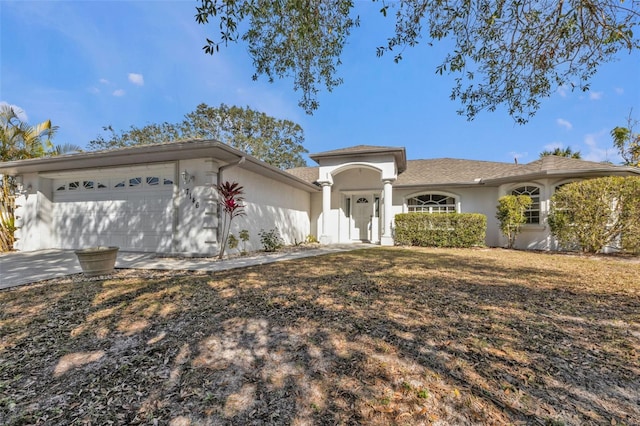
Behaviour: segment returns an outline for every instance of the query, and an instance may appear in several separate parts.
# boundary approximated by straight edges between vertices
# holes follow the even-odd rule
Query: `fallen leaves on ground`
[[[473,250],[376,248],[215,273],[120,271],[111,276],[92,279],[76,276],[48,281],[0,292],[0,424],[158,424],[181,425],[222,424],[547,424],[551,425],[640,424],[640,263],[613,257],[593,257],[488,249]]]

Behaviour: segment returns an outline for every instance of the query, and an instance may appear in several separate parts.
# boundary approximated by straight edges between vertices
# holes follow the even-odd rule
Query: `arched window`
[[[511,191],[511,195],[527,195],[531,198],[533,202],[530,208],[525,212],[526,220],[526,224],[540,224],[540,187],[528,185],[526,186],[519,187]]]
[[[408,211],[411,212],[434,213],[456,213],[456,200],[454,197],[442,194],[432,193],[428,193],[409,198],[407,201]]]

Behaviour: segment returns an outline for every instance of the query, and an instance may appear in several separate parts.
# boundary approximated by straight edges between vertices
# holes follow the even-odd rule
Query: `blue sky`
[[[320,92],[320,109],[310,116],[298,107],[299,93],[294,92],[290,79],[269,84],[264,78],[252,82],[253,69],[244,45],[234,45],[213,56],[202,53],[205,37],[218,34],[214,25],[206,26],[195,24],[195,1],[0,1],[0,101],[20,107],[31,125],[50,118],[60,129],[54,141],[84,146],[102,132],[102,126],[111,125],[118,130],[152,123],[177,122],[200,103],[248,106],[276,117],[290,119],[300,124],[305,132],[305,146],[311,153],[362,144],[406,147],[409,159],[448,157],[511,162],[517,156],[521,163],[536,160],[541,151],[559,146],[581,151],[586,160],[620,162],[609,133],[614,126],[625,125],[631,107],[637,119],[640,114],[640,55],[621,51],[616,62],[603,65],[591,84],[591,90],[585,93],[561,90],[543,102],[541,110],[527,125],[517,125],[500,107],[495,113],[483,112],[472,123],[455,113],[461,104],[449,99],[454,77],[435,75],[435,69],[447,52],[444,45],[427,46],[426,40],[416,48],[407,48],[402,62],[395,64],[390,56],[376,58],[375,50],[393,30],[393,19],[378,17],[379,3],[357,2],[358,11],[363,18],[361,27],[355,30],[345,50],[338,72],[345,82],[331,92]]]

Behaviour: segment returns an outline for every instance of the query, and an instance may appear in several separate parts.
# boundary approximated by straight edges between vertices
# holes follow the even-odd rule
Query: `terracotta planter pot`
[[[113,273],[119,247],[92,247],[86,249],[76,250],[75,253],[77,255],[80,265],[85,276],[96,276],[109,274]]]

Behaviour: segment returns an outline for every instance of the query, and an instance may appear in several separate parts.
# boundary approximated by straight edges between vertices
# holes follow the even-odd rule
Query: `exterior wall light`
[[[22,175],[19,175],[15,176],[15,182],[17,190],[20,194],[23,191],[24,187],[23,183],[23,179]]]
[[[194,176],[192,175],[185,169],[181,174],[181,176],[185,185],[193,181],[194,180]]]

